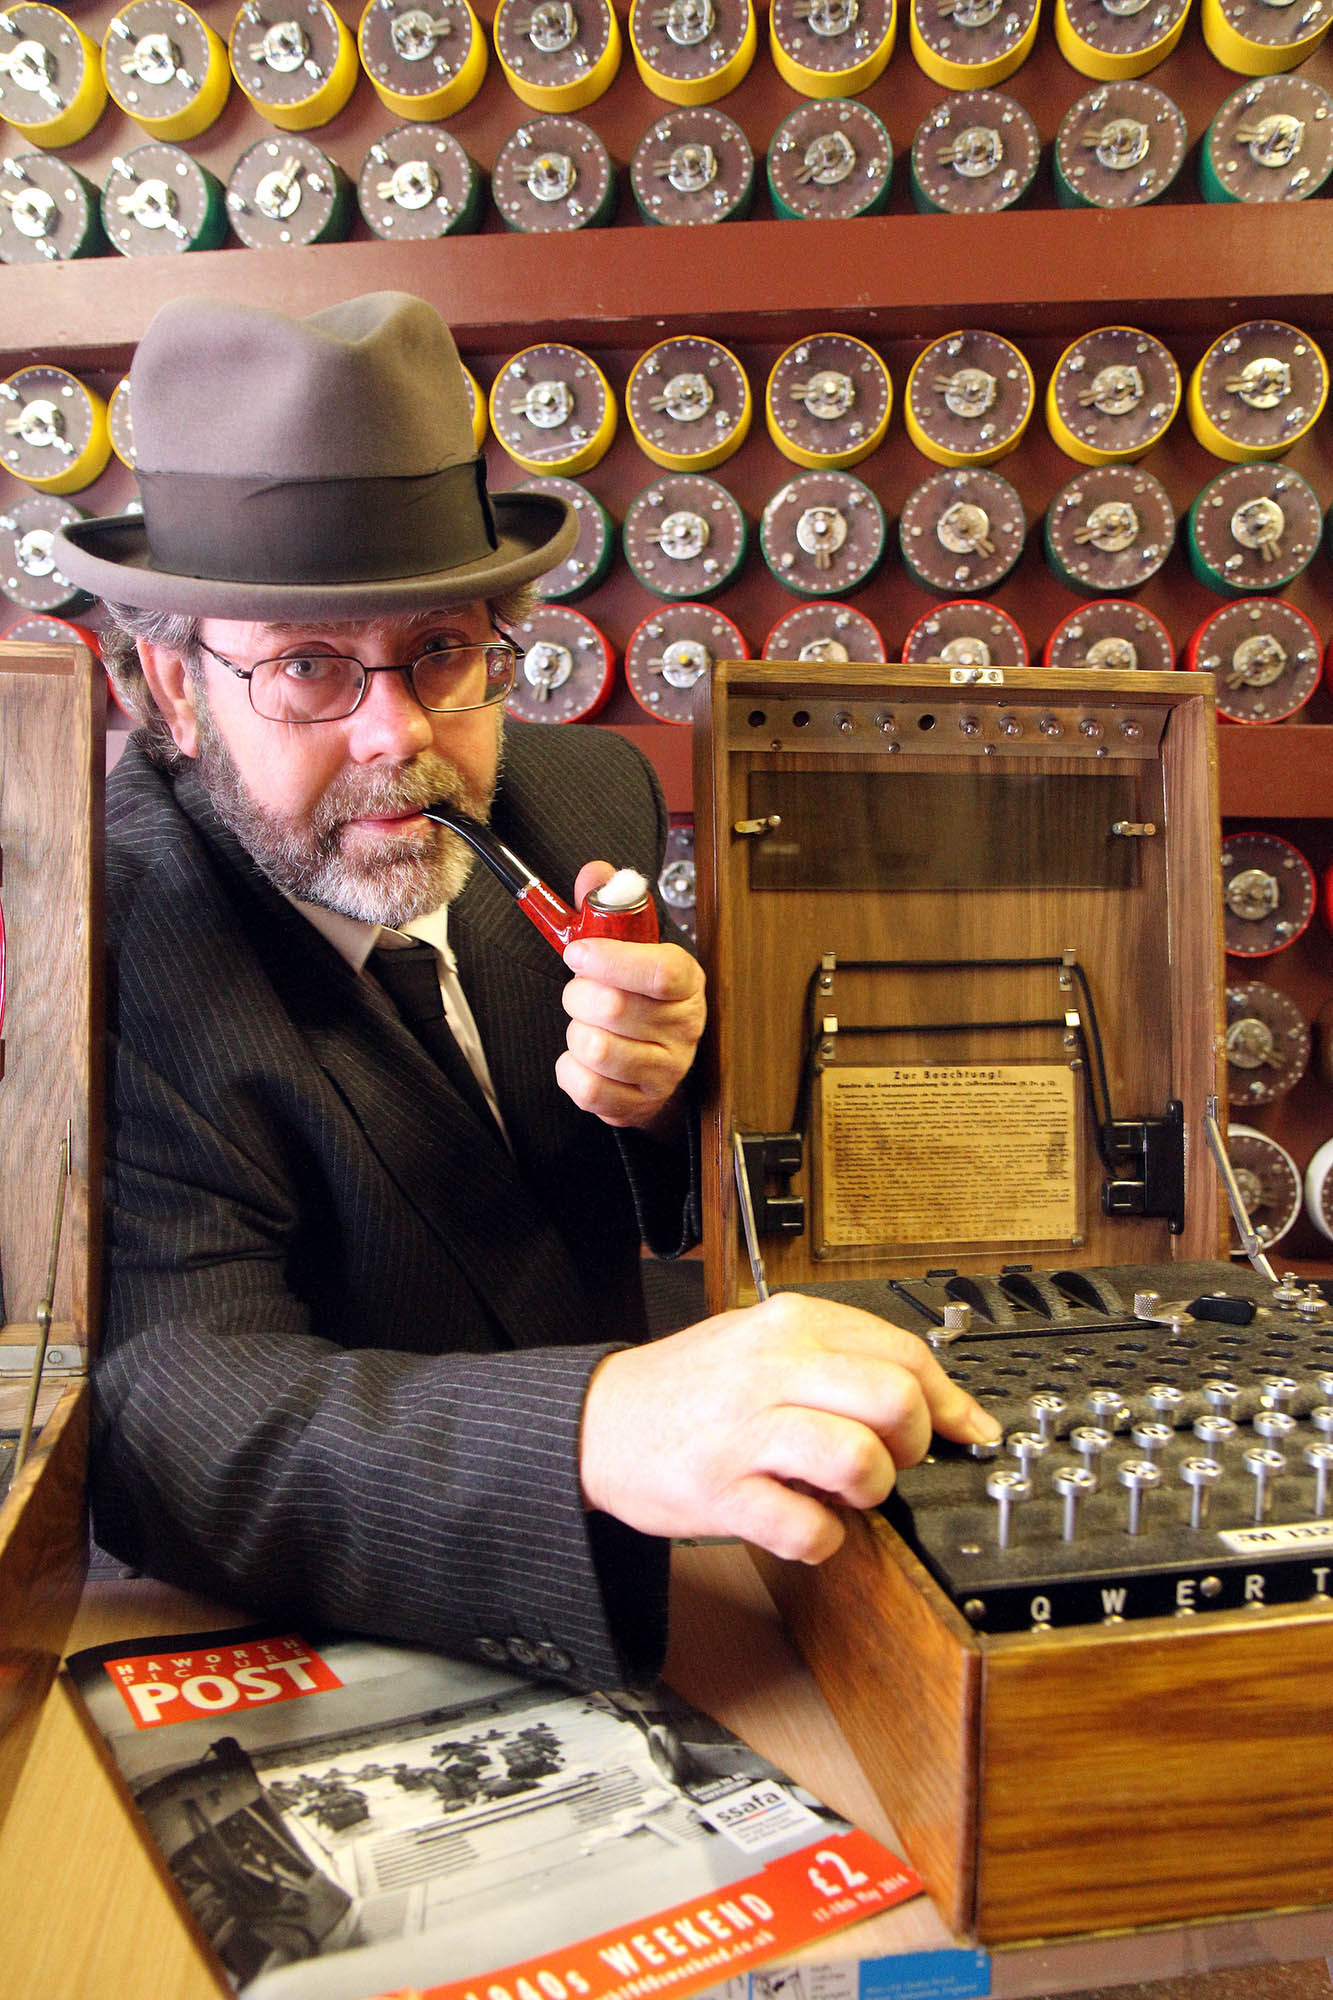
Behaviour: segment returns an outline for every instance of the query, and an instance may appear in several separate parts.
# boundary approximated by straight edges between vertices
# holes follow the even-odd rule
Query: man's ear
[[[185,756],[196,757],[198,748],[198,732],[194,682],[183,654],[141,638],[137,643],[141,666],[150,691],[178,749]]]

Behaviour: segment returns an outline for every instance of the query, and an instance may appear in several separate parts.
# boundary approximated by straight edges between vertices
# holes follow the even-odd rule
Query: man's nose
[[[384,758],[398,760],[430,746],[434,740],[433,719],[416,698],[407,669],[369,672],[365,693],[351,720],[350,747],[355,761],[372,762]]]

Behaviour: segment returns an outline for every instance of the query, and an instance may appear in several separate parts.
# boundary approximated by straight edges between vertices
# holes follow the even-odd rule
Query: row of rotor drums
[[[1333,1242],[1333,1138],[1316,1148],[1303,1173],[1290,1151],[1270,1135],[1245,1124],[1229,1124],[1226,1148],[1259,1246],[1268,1249],[1288,1235],[1303,1213],[1321,1237]],[[1245,1254],[1233,1221],[1231,1247],[1233,1257]]]

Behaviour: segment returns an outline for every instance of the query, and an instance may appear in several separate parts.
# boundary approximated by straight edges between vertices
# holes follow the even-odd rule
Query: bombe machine
[[[819,1568],[760,1560],[780,1608],[947,1922],[986,1943],[1321,1902],[1333,1899],[1333,1811],[1325,1778],[1333,1684],[1333,1289],[1229,1258],[1216,1101],[1225,1024],[1213,685],[1209,674],[768,662],[719,664],[697,710],[695,783],[701,931],[713,986],[715,1034],[706,1133],[706,1262],[713,1310],[785,1287],[846,1299],[917,1331],[1005,1426],[991,1455],[937,1443],[878,1512],[850,1516],[844,1549]]]

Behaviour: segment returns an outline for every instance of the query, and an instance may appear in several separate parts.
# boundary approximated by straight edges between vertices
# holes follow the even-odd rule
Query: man
[[[643,1346],[639,1245],[674,1255],[694,1236],[688,1074],[704,1021],[703,976],[681,945],[582,940],[559,957],[460,841],[421,816],[434,799],[461,803],[564,895],[583,896],[618,863],[655,876],[666,831],[659,791],[642,761],[609,732],[500,725],[515,663],[497,630],[573,539],[562,502],[486,492],[453,339],[422,301],[385,293],[301,319],[189,298],[165,307],[139,344],[130,384],[143,517],[75,524],[56,560],[111,607],[110,669],[143,726],[110,781],[108,851],[108,1292],[90,1472],[96,1534],[115,1553],[169,1579],[292,1619],[313,1619],[606,1683],[652,1672],[664,1646],[665,1536],[738,1532],[805,1561],[829,1554],[843,1532],[826,1498],[873,1505],[937,1427],[966,1440],[996,1429],[910,1337],[845,1307],[781,1298]],[[426,1001],[402,995],[398,978],[413,935],[430,946]]]

